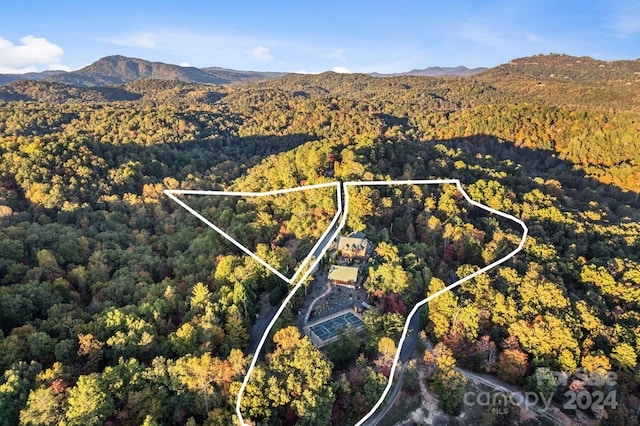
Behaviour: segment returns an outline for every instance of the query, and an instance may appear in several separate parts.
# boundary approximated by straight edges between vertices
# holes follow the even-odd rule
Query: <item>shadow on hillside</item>
[[[384,113],[378,113],[373,116],[383,121],[386,126],[390,128],[396,126],[401,126],[407,129],[408,125],[408,117],[399,117],[392,115]]]
[[[96,142],[91,145],[91,151],[106,159],[110,167],[117,167],[132,161],[141,163],[142,167],[141,174],[159,182],[168,176],[182,181],[190,174],[207,174],[215,180],[204,180],[200,183],[213,187],[227,183],[245,173],[247,169],[256,165],[268,156],[291,150],[318,137],[302,133],[284,136],[249,136],[243,137],[221,136],[181,142],[172,142],[149,146],[134,144],[119,144]],[[200,189],[213,189],[204,187]]]
[[[63,103],[71,101],[82,102],[113,102],[136,101],[140,100],[143,96],[138,93],[131,92],[120,86],[82,88],[69,85],[41,81],[19,80],[0,87],[0,101],[11,102],[19,101],[30,102],[42,102]]]
[[[201,97],[200,95],[199,100],[208,104],[212,105],[226,97],[228,94],[220,92],[206,92]]]
[[[422,142],[418,141],[398,141],[393,144],[394,157],[393,162],[388,161],[385,168],[376,171],[402,179],[457,178],[466,186],[480,179],[498,181],[516,191],[520,190],[528,192],[535,188],[556,198],[561,205],[570,209],[579,208],[583,210],[588,209],[589,202],[594,201],[606,212],[609,221],[619,221],[640,220],[640,196],[637,192],[624,190],[617,186],[604,183],[586,175],[584,170],[569,161],[557,158],[557,153],[544,149],[535,149],[519,146],[512,142],[501,141],[493,135],[480,134],[469,137]],[[368,158],[370,147],[356,149],[356,153]],[[437,164],[435,158],[450,158],[445,164]],[[437,145],[445,146],[448,152],[444,153],[438,150]],[[506,173],[502,175],[489,172],[492,170]],[[537,177],[542,181],[531,181]]]

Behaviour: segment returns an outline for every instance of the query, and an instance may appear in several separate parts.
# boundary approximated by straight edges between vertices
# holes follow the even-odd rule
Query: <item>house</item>
[[[328,279],[331,284],[345,286],[353,288],[356,284],[358,279],[359,271],[358,267],[343,266],[337,265],[333,265],[329,268]]]
[[[347,236],[339,236],[336,243],[337,245],[337,249],[343,257],[347,257],[351,259],[365,260],[370,250],[371,244],[360,231]]]

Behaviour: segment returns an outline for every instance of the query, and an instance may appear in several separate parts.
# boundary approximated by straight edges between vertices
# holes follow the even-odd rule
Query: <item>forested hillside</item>
[[[340,180],[458,178],[473,199],[523,219],[531,230],[524,251],[506,264],[430,305],[423,326],[433,342],[451,351],[459,364],[521,386],[539,368],[617,372],[617,406],[601,424],[638,424],[634,414],[640,406],[637,357],[640,349],[640,95],[637,61],[608,72],[585,58],[563,58],[572,63],[570,78],[555,78],[555,57],[537,57],[468,77],[380,77],[334,74],[292,76],[240,86],[213,86],[161,80],[139,80],[122,85],[88,89],[47,82],[13,82],[0,90],[0,424],[234,424],[236,395],[250,359],[244,353],[260,299],[276,304],[286,295],[286,285],[168,199],[163,189],[216,189],[265,190]],[[311,405],[299,404],[291,393],[274,402],[258,386],[244,407],[269,424],[349,424],[371,404],[384,374],[375,363],[384,334],[380,320],[369,319],[367,331],[370,341],[350,354],[323,353],[287,331],[293,315],[287,309],[268,348],[272,371],[263,370],[264,377],[283,377],[286,365],[302,356],[317,359],[317,391],[328,398]],[[395,248],[394,264],[411,275],[411,297],[419,299],[448,279],[468,272],[472,258],[485,262],[497,254],[502,237],[493,223],[486,224],[486,245],[475,248],[478,233],[463,225],[464,213],[454,194],[420,198],[415,217],[402,216],[389,234],[370,236]],[[272,243],[271,261],[293,266],[297,255],[284,247],[293,239],[304,240],[301,223],[278,227],[277,215],[264,208],[259,218],[265,226],[256,229],[256,250]],[[218,212],[235,229],[251,228],[257,217],[245,203],[222,203]],[[350,364],[361,391],[326,371]],[[350,226],[378,212],[362,198]],[[475,319],[457,320],[458,308],[477,313]],[[451,391],[439,381],[431,384],[438,396]],[[386,213],[392,222],[401,214],[392,207]],[[311,210],[325,201],[306,199]]]
[[[34,81],[44,80],[50,82],[72,85],[76,87],[103,87],[118,84],[123,84],[145,78],[159,80],[172,80],[200,84],[225,84],[255,81],[263,79],[279,77],[286,73],[270,72],[240,71],[217,67],[201,68],[146,61],[146,60],[117,55],[105,57],[76,71],[45,71],[40,73],[14,74],[0,74],[0,84],[5,84],[16,81]]]

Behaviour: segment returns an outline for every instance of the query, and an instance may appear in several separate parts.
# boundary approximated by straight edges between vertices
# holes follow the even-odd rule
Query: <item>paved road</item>
[[[410,330],[406,338],[401,351],[400,358],[403,364],[402,368],[396,372],[393,385],[383,405],[381,405],[374,415],[363,424],[369,426],[374,426],[378,424],[390,409],[401,389],[406,368],[406,363],[414,352],[418,342],[420,326],[419,321],[419,310],[412,318],[410,322]],[[481,383],[495,390],[509,394],[518,400],[521,395],[522,391],[511,387],[490,376],[477,374],[465,369],[456,367],[456,369],[462,373],[470,380]],[[557,425],[562,425],[554,414],[554,411],[546,410],[538,405],[526,404],[527,409],[536,413],[539,418],[543,418]],[[433,349],[431,342],[427,341],[427,348]]]
[[[411,319],[409,323],[409,331],[403,344],[400,355],[399,359],[404,363],[408,361],[413,354],[416,348],[417,347],[420,329],[420,313],[422,309],[418,309],[418,310],[415,314]]]
[[[404,375],[406,371],[406,364],[403,364],[401,368],[397,370],[394,379],[394,383],[391,388],[385,399],[386,403],[381,406],[372,417],[370,417],[362,426],[374,426],[378,424],[384,417],[387,413],[393,404],[397,396],[402,388],[402,384],[404,379]]]
[[[393,384],[385,400],[373,416],[366,421],[363,425],[372,426],[377,425],[390,409],[401,390],[406,370],[406,364],[413,354],[418,344],[420,327],[419,320],[420,315],[418,310],[409,323],[409,331],[402,347],[399,359],[402,363],[402,367],[396,371]],[[244,355],[255,354],[257,347],[269,324],[280,306],[274,306],[264,315],[257,320],[251,331],[251,336],[247,348]],[[464,369],[456,368],[469,379],[482,383],[496,390],[509,393],[516,397],[517,390],[508,389],[497,380],[485,375],[480,375]],[[535,412],[538,416],[543,417],[555,424],[560,424],[551,412],[546,411],[541,407],[528,405],[527,408]],[[325,247],[333,241],[332,236],[338,226],[339,220],[315,251],[314,256],[320,254]],[[432,345],[428,342],[428,346],[432,349]]]
[[[277,312],[280,306],[274,306],[265,314],[258,319],[252,328],[248,345],[243,355],[255,354],[259,343],[269,324],[273,319]],[[333,240],[332,235],[339,226],[340,220],[338,220],[331,230],[323,239],[321,243],[314,252],[314,256],[317,257]]]
[[[490,376],[477,374],[461,368],[457,368],[455,369],[461,372],[470,380],[481,383],[497,391],[510,394],[516,400],[520,400],[522,395],[523,390],[519,390],[511,387]],[[542,407],[531,403],[525,400],[524,403],[528,410],[536,413],[539,418],[544,418],[554,424],[558,425],[562,425],[552,411],[546,410]]]
[[[278,310],[279,306],[274,306],[268,311],[269,312],[258,319],[252,328],[248,345],[244,353],[245,356],[255,353],[259,343],[261,339],[265,332],[268,325],[271,321]]]
[[[333,240],[333,234],[337,229],[339,226],[341,219],[342,218],[339,218],[329,232],[326,234],[321,243],[316,249],[313,253],[314,257],[317,258],[327,245],[329,245]]]
[[[373,416],[368,419],[363,425],[366,426],[374,426],[378,424],[387,413],[394,402],[397,396],[402,388],[407,362],[411,357],[417,347],[420,329],[420,315],[421,309],[419,309],[409,322],[409,331],[402,346],[399,359],[402,363],[402,368],[396,370],[393,383],[385,399],[385,403],[380,406]]]

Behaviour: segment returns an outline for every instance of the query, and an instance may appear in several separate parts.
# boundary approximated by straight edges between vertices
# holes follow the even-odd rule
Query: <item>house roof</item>
[[[353,267],[336,265],[332,265],[329,271],[328,278],[330,280],[340,281],[345,282],[356,282],[358,278],[358,274],[359,270],[357,267]]]
[[[340,236],[337,242],[337,246],[338,250],[343,250],[347,249],[354,250],[366,250],[368,242],[365,238],[360,238]]]
[[[365,234],[363,232],[359,231],[355,231],[348,235],[348,237],[364,239],[365,238]]]

